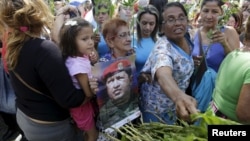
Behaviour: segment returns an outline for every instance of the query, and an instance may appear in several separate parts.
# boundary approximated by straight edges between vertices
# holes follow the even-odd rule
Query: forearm
[[[165,94],[173,101],[175,102],[178,97],[184,92],[182,91],[181,91],[175,81],[170,77],[166,76],[165,78],[160,78],[158,81],[158,82],[160,85]]]
[[[177,98],[183,94],[185,93],[180,89],[179,88],[172,76],[172,73],[167,73],[163,70],[165,69],[163,68],[158,71],[157,72],[157,76],[158,82],[164,92],[171,100],[175,102]]]
[[[92,93],[87,79],[81,86],[84,92],[85,92],[85,96],[88,97],[93,97],[93,93]]]
[[[83,74],[82,73],[75,75],[75,76],[82,90],[84,91],[86,98],[92,98],[94,94],[92,92],[89,85],[88,79],[88,75],[87,74]]]
[[[62,26],[64,22],[64,14],[61,14],[57,16],[56,15],[55,19],[51,33],[51,35],[52,41],[54,41],[58,46],[60,42],[60,40],[59,33]]]

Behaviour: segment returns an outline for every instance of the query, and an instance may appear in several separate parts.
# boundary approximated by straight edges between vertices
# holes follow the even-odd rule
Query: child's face
[[[96,22],[101,25],[106,21],[110,19],[109,18],[108,12],[100,12],[96,14],[95,17]]]
[[[79,56],[87,55],[87,56],[91,54],[94,50],[94,40],[93,36],[94,38],[93,28],[91,27],[83,27],[78,33],[78,35],[76,37],[76,43],[79,54]]]
[[[132,18],[133,8],[128,6],[121,6],[120,9],[119,14],[120,18],[128,22],[130,22],[131,18]]]

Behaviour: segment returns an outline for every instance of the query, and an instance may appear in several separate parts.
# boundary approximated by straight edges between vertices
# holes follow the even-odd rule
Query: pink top
[[[88,74],[88,77],[91,77],[91,65],[89,59],[84,57],[68,57],[66,61],[66,65],[68,69],[74,85],[77,89],[81,89],[81,88],[77,80],[74,76],[81,73],[84,74]]]
[[[94,112],[92,103],[90,101],[78,107],[72,108],[70,110],[71,116],[74,120],[75,121],[78,128],[84,131],[88,131],[89,130],[95,126],[95,122],[94,118],[93,118],[95,114]],[[81,73],[84,74],[88,74],[89,77],[91,77],[91,65],[89,59],[85,57],[68,57],[66,61],[66,65],[68,69],[74,85],[77,89],[81,89],[81,88],[77,80],[74,76],[77,74]]]

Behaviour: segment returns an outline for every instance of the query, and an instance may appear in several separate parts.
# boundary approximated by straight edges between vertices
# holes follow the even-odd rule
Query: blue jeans
[[[5,71],[3,67],[2,59],[0,57],[0,111],[7,113],[14,114],[16,113],[16,104],[15,100],[16,98],[13,87],[12,87],[9,76],[8,75]]]

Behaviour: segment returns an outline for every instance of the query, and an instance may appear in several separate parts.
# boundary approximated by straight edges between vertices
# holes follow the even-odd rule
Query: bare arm
[[[241,89],[240,96],[239,95],[238,103],[236,109],[236,114],[240,122],[245,123],[250,123],[250,113],[248,107],[250,107],[250,84],[244,84]]]
[[[55,19],[51,33],[51,37],[53,41],[57,44],[59,44],[60,41],[59,36],[60,30],[65,20],[65,15],[68,14],[69,11],[71,11],[75,13],[77,14],[75,15],[78,15],[77,8],[73,6],[69,5],[67,5],[63,7],[58,10],[56,14]]]
[[[234,28],[230,27],[227,26],[225,31],[224,33],[218,30],[214,31],[212,36],[212,40],[214,43],[218,42],[222,44],[224,48],[225,52],[225,54],[227,54],[234,50],[235,49],[240,47],[239,35],[238,34]]]
[[[227,27],[227,30],[225,32],[226,40],[224,44],[223,44],[225,51],[226,55],[227,54],[234,50],[235,49],[240,47],[240,43],[239,36],[237,32],[234,28],[230,27]]]
[[[93,97],[93,93],[91,91],[89,84],[88,75],[86,74],[81,74],[83,73],[75,75],[75,77],[79,83],[80,86],[83,90],[85,94],[86,98],[84,102],[84,103],[89,100]]]
[[[60,42],[59,35],[60,30],[64,22],[64,16],[65,15],[61,14],[57,16],[56,15],[55,20],[53,24],[53,27],[51,31],[51,37],[52,41],[54,41],[58,46]]]
[[[197,112],[198,111],[196,107],[196,100],[192,97],[186,94],[180,89],[179,88],[172,76],[172,69],[168,67],[160,67],[156,72],[156,77],[158,80],[158,82],[165,94],[175,103],[176,107],[177,114],[180,118],[185,120],[189,120],[189,115]]]

